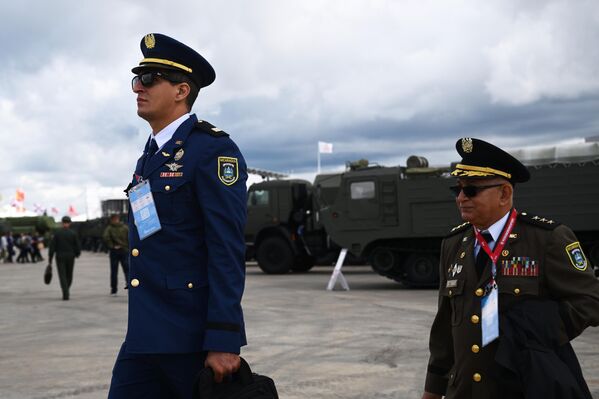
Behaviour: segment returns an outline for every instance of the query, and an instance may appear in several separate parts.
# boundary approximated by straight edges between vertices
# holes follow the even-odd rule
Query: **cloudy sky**
[[[552,144],[599,134],[599,5],[598,1],[486,0],[320,0],[126,1],[106,0],[99,2],[20,0],[0,4],[0,36],[3,42],[0,66],[0,209],[8,207],[17,188],[23,188],[28,209],[35,203],[65,211],[71,203],[80,213],[96,213],[100,199],[120,197],[149,133],[148,125],[136,115],[135,96],[130,92],[131,69],[142,58],[138,42],[148,32],[166,33],[197,49],[212,63],[218,75],[215,83],[201,92],[193,112],[230,133],[252,167],[305,175],[315,172],[318,140],[334,143],[334,153],[321,156],[324,170],[341,169],[346,161],[364,158],[386,165],[404,164],[410,154],[426,156],[433,165],[441,165],[457,159],[452,147],[459,136],[484,138],[510,149],[540,143]]]

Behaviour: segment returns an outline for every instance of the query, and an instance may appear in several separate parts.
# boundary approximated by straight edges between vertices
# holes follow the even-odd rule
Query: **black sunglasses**
[[[133,76],[131,84],[133,89],[139,82],[145,87],[150,87],[160,78],[168,81],[174,84],[182,83],[171,78],[166,74],[157,71],[147,72]]]
[[[477,186],[472,185],[464,186],[460,186],[458,185],[449,187],[449,188],[457,198],[462,190],[465,196],[469,198],[475,197],[479,192],[489,188],[502,186],[504,184],[502,183],[498,184]]]

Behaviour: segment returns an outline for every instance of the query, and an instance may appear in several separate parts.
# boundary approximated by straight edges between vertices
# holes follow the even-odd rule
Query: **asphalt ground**
[[[428,355],[427,345],[429,330],[436,308],[436,290],[410,289],[372,273],[368,267],[350,266],[343,269],[352,291],[325,291],[332,267],[317,267],[308,273],[277,276],[264,275],[255,265],[248,264],[246,289],[243,301],[249,345],[241,351],[256,372],[274,377],[281,398],[346,398],[351,399],[420,398]],[[95,399],[106,398],[113,364],[126,331],[127,309],[126,291],[120,291],[117,297],[110,297],[108,255],[85,253],[76,262],[70,301],[62,301],[56,273],[50,286],[42,284],[45,262],[33,264],[0,264],[0,399],[39,399],[62,398]],[[599,328],[592,328],[573,342],[593,397],[599,398]]]

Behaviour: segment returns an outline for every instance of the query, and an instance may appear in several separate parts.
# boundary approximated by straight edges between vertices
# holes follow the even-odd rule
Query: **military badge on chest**
[[[160,177],[164,178],[175,177],[181,177],[183,176],[183,172],[179,172],[179,169],[183,167],[184,166],[175,162],[171,162],[173,163],[165,164],[169,171],[162,172],[160,173]]]
[[[222,156],[218,158],[218,177],[222,183],[228,186],[234,184],[238,179],[238,158],[226,157]]]
[[[524,277],[537,277],[539,274],[539,264],[537,260],[532,259],[529,257],[512,257],[511,261],[507,259],[501,261],[501,273],[503,276]]]
[[[454,264],[452,264],[448,269],[448,276],[451,278],[455,277],[456,275],[460,274],[463,268],[463,265],[460,265],[456,263]]]

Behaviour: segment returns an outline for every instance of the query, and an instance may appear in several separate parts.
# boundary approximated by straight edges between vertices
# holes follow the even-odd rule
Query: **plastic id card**
[[[498,290],[495,284],[489,293],[489,294],[482,298],[482,321],[481,325],[482,329],[482,345],[483,347],[495,340],[499,335],[498,301]]]
[[[150,183],[146,180],[138,184],[129,191],[129,199],[131,203],[131,208],[133,212],[134,220],[140,239],[142,240],[162,229],[158,216],[150,187]]]

